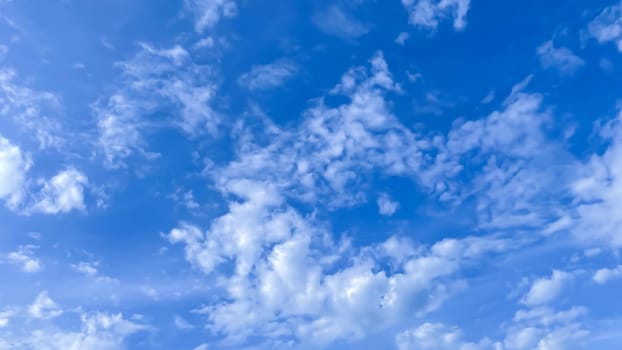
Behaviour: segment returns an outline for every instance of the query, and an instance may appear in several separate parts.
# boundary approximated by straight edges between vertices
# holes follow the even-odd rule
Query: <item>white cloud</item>
[[[405,43],[409,38],[410,37],[409,33],[405,32],[400,32],[394,41],[396,44],[400,45],[404,45]]]
[[[24,194],[26,179],[26,174],[32,164],[27,156],[23,154],[20,148],[14,145],[8,140],[0,136],[0,199],[5,200],[5,204],[10,208],[16,208],[22,202]]]
[[[463,332],[457,327],[453,327],[438,323],[425,323],[417,328],[399,333],[396,337],[396,343],[398,350],[483,350],[487,349],[492,350],[501,350],[501,345],[485,338],[476,343],[465,341]]]
[[[105,166],[112,168],[125,167],[127,158],[137,154],[150,159],[160,156],[146,150],[147,144],[144,133],[161,127],[170,126],[178,128],[192,138],[207,133],[214,134],[221,117],[209,106],[216,92],[216,87],[212,80],[214,73],[210,66],[195,64],[186,50],[178,45],[168,48],[159,49],[143,43],[138,53],[131,59],[116,64],[123,72],[123,78],[117,90],[108,97],[100,98],[92,107],[98,123],[99,135],[98,143],[105,157]],[[148,117],[163,111],[166,118],[157,120]]]
[[[215,44],[215,42],[212,36],[208,36],[208,37],[203,38],[197,42],[194,46],[196,48],[213,48]]]
[[[466,16],[469,10],[470,4],[470,0],[402,0],[402,4],[407,10],[409,14],[409,22],[413,25],[429,29],[435,30],[438,26],[440,22],[446,19],[453,19],[453,26],[455,30],[463,30],[466,26]]]
[[[442,201],[456,205],[474,202],[480,229],[505,229],[523,227],[538,229],[560,218],[559,206],[550,205],[554,201],[567,195],[575,172],[573,167],[578,163],[564,148],[563,144],[547,137],[547,129],[552,117],[550,110],[543,106],[543,95],[523,92],[528,79],[513,88],[511,95],[503,102],[503,108],[482,119],[465,121],[457,120],[446,137],[438,136],[431,141],[438,154],[429,157],[419,175],[423,184]]]
[[[253,145],[253,136],[240,127],[238,152],[235,160],[224,166],[207,168],[205,172],[214,179],[216,187],[228,201],[228,212],[213,220],[207,232],[191,224],[182,224],[165,235],[169,242],[183,245],[186,260],[204,273],[216,275],[225,294],[222,299],[194,311],[207,316],[211,331],[225,336],[228,341],[243,343],[250,336],[273,340],[273,335],[295,342],[323,346],[340,339],[357,339],[400,323],[414,315],[422,316],[440,306],[444,300],[463,286],[458,276],[461,266],[475,264],[480,256],[508,249],[508,243],[491,238],[470,238],[440,241],[431,247],[421,247],[393,238],[384,243],[354,249],[345,242],[333,242],[331,233],[312,217],[287,204],[291,199],[337,207],[348,206],[365,201],[361,178],[376,169],[387,175],[415,175],[419,169],[421,152],[416,136],[401,124],[390,112],[384,97],[386,91],[399,91],[381,54],[376,54],[370,61],[371,68],[356,67],[348,71],[330,94],[345,96],[349,102],[330,108],[319,99],[304,115],[304,120],[294,130],[280,129],[266,121],[268,145]]]
[[[186,225],[171,231],[167,237],[173,243],[184,243],[187,261],[205,272],[219,275],[228,297],[220,302],[204,306],[195,312],[207,315],[211,330],[225,335],[229,341],[243,343],[248,336],[256,336],[269,339],[274,332],[303,343],[323,346],[340,339],[357,339],[369,335],[372,329],[376,331],[402,322],[413,315],[423,315],[436,308],[462,284],[453,279],[461,265],[474,263],[478,257],[497,249],[497,245],[484,245],[482,250],[472,250],[468,242],[442,242],[424,251],[412,249],[393,256],[387,255],[396,250],[385,250],[384,245],[367,247],[358,254],[328,241],[326,234],[314,227],[290,208],[278,214],[280,205],[261,204],[256,197],[243,203],[231,203],[230,212],[214,222],[211,229],[204,234],[196,227]],[[219,274],[217,267],[229,261],[234,262],[234,275]],[[397,271],[390,275],[377,264],[385,260]],[[347,265],[336,269],[335,261],[341,261]],[[463,245],[469,248],[448,249],[448,246]],[[264,219],[256,215],[270,215]]]
[[[121,167],[125,165],[123,160],[128,157],[136,151],[144,153],[143,147],[145,142],[140,132],[141,127],[138,118],[140,107],[132,101],[130,101],[123,95],[119,94],[115,94],[108,99],[106,105],[94,107],[94,111],[98,120],[97,125],[100,133],[99,140],[99,144],[103,151],[105,156],[105,164],[112,168]]]
[[[391,216],[398,210],[399,206],[399,202],[393,201],[385,192],[378,197],[377,202],[380,214],[386,216]]]
[[[178,45],[173,46],[169,48],[157,49],[146,43],[140,43],[139,45],[145,53],[155,57],[161,57],[167,59],[171,61],[174,66],[179,66],[187,62],[189,58],[189,53],[185,49]],[[130,63],[121,63],[126,69],[126,73],[140,75],[146,73],[150,73],[149,71],[150,67],[142,67],[139,65],[133,65]],[[164,66],[161,68],[165,68]],[[142,70],[146,69],[146,71]]]
[[[584,342],[589,334],[589,332],[583,325],[581,319],[585,317],[588,313],[588,309],[581,306],[574,306],[566,310],[557,311],[549,306],[538,306],[533,308],[525,310],[523,309],[516,312],[512,321],[508,326],[504,342],[504,349],[509,350],[555,350],[578,349],[588,348]]]
[[[619,51],[622,51],[622,11],[620,3],[606,8],[595,18],[589,23],[588,28],[589,33],[600,43],[608,42],[612,42],[616,44]]]
[[[16,128],[31,138],[34,136],[38,142],[40,149],[54,148],[59,149],[66,143],[65,137],[67,133],[63,131],[58,118],[54,119],[47,117],[46,112],[54,111],[58,106],[60,101],[59,97],[52,93],[45,91],[38,91],[26,86],[17,83],[17,74],[14,70],[3,68],[0,71],[0,115],[7,117],[15,123]]]
[[[341,339],[358,339],[438,309],[446,299],[462,288],[460,269],[478,261],[485,255],[504,251],[517,244],[488,236],[440,241],[427,248],[395,236],[380,244],[353,248],[346,241],[334,242],[330,231],[312,213],[288,204],[291,200],[317,208],[343,208],[366,202],[367,179],[370,174],[408,177],[446,203],[457,204],[474,200],[482,229],[496,230],[520,227],[540,228],[558,218],[559,212],[543,199],[557,197],[572,174],[558,174],[549,154],[554,154],[558,164],[564,164],[566,153],[556,144],[548,141],[545,128],[551,117],[549,110],[542,106],[542,95],[523,92],[528,80],[516,86],[501,108],[482,119],[456,122],[446,136],[423,137],[403,125],[392,113],[385,95],[402,90],[394,81],[382,54],[378,52],[370,61],[370,67],[355,67],[347,71],[329,95],[343,97],[344,103],[329,106],[322,97],[314,100],[298,125],[280,127],[265,119],[247,128],[242,119],[235,128],[236,154],[229,164],[208,166],[203,173],[211,177],[228,204],[227,213],[213,220],[206,231],[194,225],[182,224],[165,235],[170,243],[182,245],[186,260],[195,268],[214,277],[224,295],[194,311],[205,316],[212,332],[223,335],[228,341],[242,343],[249,337],[257,336],[270,342],[278,339],[319,347]],[[531,302],[547,299],[545,288],[535,286]],[[471,166],[473,171],[463,172],[464,166]]]
[[[34,246],[20,246],[18,250],[7,254],[7,258],[10,263],[20,266],[21,270],[27,273],[32,273],[37,272],[41,269],[41,265],[39,260],[34,256],[33,249],[38,248]]]
[[[122,350],[126,348],[124,343],[127,337],[141,331],[149,330],[148,326],[132,322],[123,318],[122,314],[97,313],[89,314],[83,313],[81,316],[81,331],[67,331],[55,328],[43,329],[36,329],[26,336],[13,340],[12,344],[25,348],[57,350],[76,349],[101,350]]]
[[[565,324],[573,321],[578,318],[587,314],[588,312],[587,308],[578,306],[574,306],[567,310],[561,311],[555,311],[549,307],[545,306],[541,306],[527,310],[518,310],[515,315],[513,321],[518,322],[527,323],[531,325],[538,325],[549,326],[555,324]]]
[[[594,274],[593,279],[596,283],[600,284],[604,284],[609,281],[613,279],[620,278],[622,278],[622,265],[620,265],[612,269],[611,269],[606,268],[600,269]]]
[[[80,262],[77,264],[72,264],[71,268],[77,272],[87,277],[92,279],[97,282],[109,284],[118,284],[119,280],[111,277],[100,274],[99,267],[99,262]]]
[[[572,274],[562,271],[554,270],[551,276],[540,278],[534,281],[530,289],[523,299],[522,302],[527,305],[532,306],[547,304],[555,300],[560,295],[567,284],[572,278]]]
[[[599,128],[599,132],[608,145],[603,154],[593,154],[586,163],[579,166],[579,173],[572,185],[572,192],[576,205],[571,213],[573,218],[572,224],[569,229],[583,242],[588,245],[605,244],[613,248],[619,248],[622,244],[622,217],[618,214],[622,208],[622,111],[617,117]]]
[[[333,5],[313,14],[312,19],[313,23],[323,32],[327,34],[332,35],[344,40],[353,40],[365,34],[369,31],[369,27],[357,19],[340,5]]]
[[[88,184],[88,180],[86,176],[80,172],[74,169],[66,169],[50,179],[43,182],[43,187],[37,201],[31,210],[35,212],[40,212],[48,214],[66,213],[75,210],[85,211],[84,196],[84,189]]]
[[[188,10],[191,11],[195,19],[194,27],[197,32],[202,33],[207,29],[211,28],[217,24],[222,17],[233,17],[237,15],[238,10],[237,5],[235,0],[185,0],[185,5]]]
[[[194,328],[194,326],[188,322],[188,321],[181,317],[177,315],[174,318],[174,323],[175,327],[181,330],[186,330]]]
[[[78,272],[82,274],[90,277],[94,277],[98,275],[97,265],[96,263],[80,262],[80,263],[73,265],[72,266],[73,269]]]
[[[327,107],[321,99],[313,102],[311,108],[304,113],[304,121],[294,129],[282,129],[268,123],[265,137],[274,141],[265,147],[254,145],[252,133],[241,126],[242,133],[239,158],[232,162],[228,166],[213,173],[216,181],[224,186],[228,178],[235,177],[251,178],[261,182],[267,181],[276,186],[286,190],[287,196],[308,202],[321,201],[331,206],[351,205],[365,201],[364,186],[361,181],[364,173],[376,169],[392,175],[415,176],[421,160],[424,143],[418,144],[415,134],[403,126],[391,112],[383,96],[389,91],[397,91],[401,88],[394,82],[382,54],[378,53],[372,58],[370,70],[359,67],[350,70],[342,77],[341,81],[330,93],[346,97],[349,102],[340,106]]]
[[[585,64],[584,60],[577,56],[569,49],[564,47],[556,48],[552,41],[547,41],[537,48],[537,52],[539,56],[541,64],[544,68],[556,68],[561,74],[570,75]]]
[[[4,311],[0,311],[0,329],[5,328],[9,325],[11,318],[16,315],[16,311],[11,309],[5,309]],[[3,349],[2,344],[0,341],[0,349]]]
[[[52,319],[57,317],[61,315],[63,311],[54,300],[51,299],[46,291],[43,291],[38,294],[34,302],[29,308],[29,315],[37,319]]]
[[[250,71],[241,75],[238,81],[239,84],[250,90],[266,90],[284,85],[286,81],[296,74],[298,67],[294,62],[288,59],[282,59],[272,63],[263,65],[254,65]]]

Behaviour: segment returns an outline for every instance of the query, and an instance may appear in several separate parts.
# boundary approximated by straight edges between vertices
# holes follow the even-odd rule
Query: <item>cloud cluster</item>
[[[371,68],[355,68],[346,73],[332,93],[348,96],[349,103],[331,108],[321,101],[306,113],[305,119],[297,130],[270,129],[274,133],[269,144],[260,146],[241,136],[239,158],[225,166],[205,169],[228,202],[228,212],[214,220],[207,231],[191,224],[182,224],[165,235],[172,244],[183,244],[186,260],[202,272],[216,276],[223,295],[195,312],[206,315],[211,330],[230,342],[244,343],[249,337],[261,338],[273,345],[312,344],[323,346],[341,339],[358,339],[368,335],[371,330],[397,325],[413,315],[422,316],[440,306],[447,297],[463,287],[459,274],[461,267],[474,263],[483,256],[508,250],[509,241],[492,237],[443,240],[431,246],[418,245],[407,239],[395,236],[374,245],[354,247],[345,240],[335,241],[334,235],[309,213],[291,205],[290,201],[318,203],[335,207],[351,206],[366,199],[360,190],[363,177],[375,170],[391,175],[407,175],[418,169],[425,144],[419,145],[416,135],[404,127],[388,110],[383,95],[389,91],[398,91],[399,87],[393,81],[381,53],[371,58]]]
[[[62,328],[55,325],[52,321],[65,313],[55,301],[50,298],[46,292],[41,292],[28,310],[28,314],[24,315],[15,311],[3,313],[13,322],[19,322],[22,326],[18,332],[3,332],[0,326],[0,349],[5,350],[20,348],[57,350],[74,349],[105,350],[120,350],[125,349],[125,341],[128,336],[150,329],[145,325],[136,323],[123,318],[123,314],[113,314],[101,312],[93,313],[81,312],[78,330],[71,327]],[[33,321],[37,321],[34,327]]]
[[[201,65],[191,62],[189,53],[179,45],[164,49],[158,49],[143,43],[134,58],[117,63],[122,72],[122,79],[117,90],[109,96],[102,98],[93,105],[93,111],[97,120],[99,136],[98,142],[104,156],[105,165],[110,168],[126,167],[126,158],[136,154],[151,158],[157,158],[157,154],[148,151],[144,134],[161,127],[171,127],[178,128],[187,135],[196,136],[215,132],[220,120],[219,115],[210,106],[216,90],[213,72],[210,66]]]

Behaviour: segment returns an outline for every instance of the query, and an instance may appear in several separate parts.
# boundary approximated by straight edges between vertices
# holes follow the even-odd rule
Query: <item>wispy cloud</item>
[[[569,49],[565,47],[555,47],[552,41],[547,41],[538,47],[537,51],[541,63],[544,68],[554,68],[564,75],[572,75],[577,70],[585,64],[584,60],[577,56]]]
[[[288,79],[292,78],[298,71],[298,65],[289,59],[282,59],[272,63],[263,65],[254,65],[249,72],[247,72],[240,76],[238,80],[239,84],[250,90],[266,90],[284,85]]]
[[[238,8],[235,0],[185,0],[185,6],[192,14],[195,19],[194,27],[197,32],[201,33],[217,24],[222,17],[233,17],[237,15]]]
[[[348,10],[339,5],[332,5],[313,14],[312,19],[313,23],[323,32],[327,34],[332,35],[345,40],[353,40],[367,33],[370,29],[368,25],[355,18]]]

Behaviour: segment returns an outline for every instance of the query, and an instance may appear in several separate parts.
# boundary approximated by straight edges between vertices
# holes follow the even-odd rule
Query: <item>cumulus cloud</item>
[[[52,319],[57,317],[61,315],[63,311],[56,302],[49,297],[47,291],[41,291],[37,296],[34,302],[30,305],[29,310],[29,315],[34,318],[39,319]]]
[[[282,59],[272,63],[263,65],[254,65],[250,71],[240,76],[237,83],[250,90],[266,90],[284,85],[286,81],[295,75],[299,67],[292,61],[288,59]]]
[[[7,254],[7,258],[9,262],[20,267],[21,270],[27,273],[31,273],[38,272],[41,268],[40,260],[33,256],[34,254],[33,250],[38,247],[28,245],[30,246],[20,246],[18,250]]]
[[[84,174],[74,169],[67,169],[59,173],[50,179],[43,182],[43,186],[38,200],[31,209],[35,212],[40,212],[48,214],[66,213],[75,210],[85,211],[84,196],[84,189],[88,184],[88,179]]]
[[[26,183],[26,175],[31,165],[31,161],[21,150],[18,146],[14,145],[4,137],[0,136],[0,199],[4,200],[7,207],[14,209],[22,202]]]
[[[374,332],[399,324],[414,315],[421,317],[441,306],[444,300],[463,287],[459,274],[461,267],[477,263],[480,257],[510,249],[507,241],[490,237],[480,238],[447,239],[429,246],[422,246],[398,237],[393,237],[382,243],[356,248],[345,242],[334,242],[333,234],[311,215],[289,204],[290,199],[336,207],[347,207],[366,200],[360,190],[362,177],[375,169],[389,175],[416,174],[421,154],[416,135],[403,126],[390,112],[384,99],[386,91],[399,91],[381,54],[376,54],[370,61],[370,68],[358,67],[349,70],[330,93],[347,97],[348,103],[330,108],[320,100],[305,113],[305,119],[293,130],[280,129],[272,125],[268,128],[270,144],[253,145],[251,136],[241,132],[239,152],[233,161],[221,167],[213,167],[205,171],[228,202],[227,212],[211,222],[207,231],[188,223],[181,224],[163,236],[171,243],[182,245],[186,260],[199,271],[217,277],[224,294],[219,300],[202,306],[193,312],[206,316],[211,331],[223,335],[228,342],[243,343],[250,337],[263,339],[271,344],[277,341],[275,334],[287,344],[307,344],[323,346],[342,339],[360,339]]]
[[[622,276],[622,265],[620,265],[612,269],[606,268],[599,269],[593,276],[593,280],[597,283],[600,284],[604,284],[613,279],[621,278]]]
[[[440,22],[448,19],[453,21],[453,26],[455,30],[463,30],[466,26],[466,16],[469,10],[470,4],[470,0],[402,0],[402,4],[407,10],[409,14],[409,21],[412,25],[428,29],[436,30]]]
[[[384,246],[366,248],[367,253],[349,252],[337,244],[325,242],[327,236],[290,209],[281,214],[271,214],[270,218],[258,219],[250,216],[254,207],[261,208],[262,204],[252,201],[231,204],[231,212],[217,220],[206,234],[194,226],[185,226],[172,230],[167,236],[172,243],[183,243],[187,260],[205,273],[217,273],[217,267],[228,261],[234,261],[235,271],[233,275],[220,275],[229,298],[219,303],[207,305],[194,312],[207,315],[212,329],[227,336],[228,341],[243,342],[249,336],[268,338],[275,332],[295,341],[323,346],[339,339],[357,339],[368,335],[373,324],[376,329],[380,321],[386,327],[399,323],[412,314],[423,315],[436,308],[461,284],[453,278],[463,264],[474,263],[476,257],[500,248],[495,244],[473,256],[460,249],[448,249],[448,245],[460,245],[469,243],[444,241],[424,251],[413,249],[394,255],[395,250],[385,250]],[[378,264],[383,260],[399,271],[389,276]],[[332,272],[337,261],[353,261]],[[345,253],[353,257],[344,260]],[[270,206],[260,209],[273,211]],[[229,222],[237,222],[233,228]]]
[[[552,41],[547,41],[537,48],[537,52],[539,56],[541,64],[545,69],[554,68],[564,75],[570,75],[585,64],[584,60],[573,53],[570,49],[563,47],[555,47]]]
[[[232,17],[236,16],[238,11],[236,0],[185,0],[185,6],[193,15],[195,19],[194,27],[197,32],[202,33],[206,30],[216,25],[222,17]]]
[[[549,303],[556,299],[563,291],[568,282],[572,279],[572,274],[555,269],[550,277],[543,277],[534,281],[530,289],[523,299],[523,303],[530,306],[540,305]]]

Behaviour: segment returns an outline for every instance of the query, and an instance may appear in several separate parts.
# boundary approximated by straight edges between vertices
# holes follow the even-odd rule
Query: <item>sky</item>
[[[622,333],[622,2],[611,0],[540,1],[442,0],[130,0],[0,0],[0,349],[73,350],[173,349],[178,350],[247,349],[543,350],[621,349]]]

